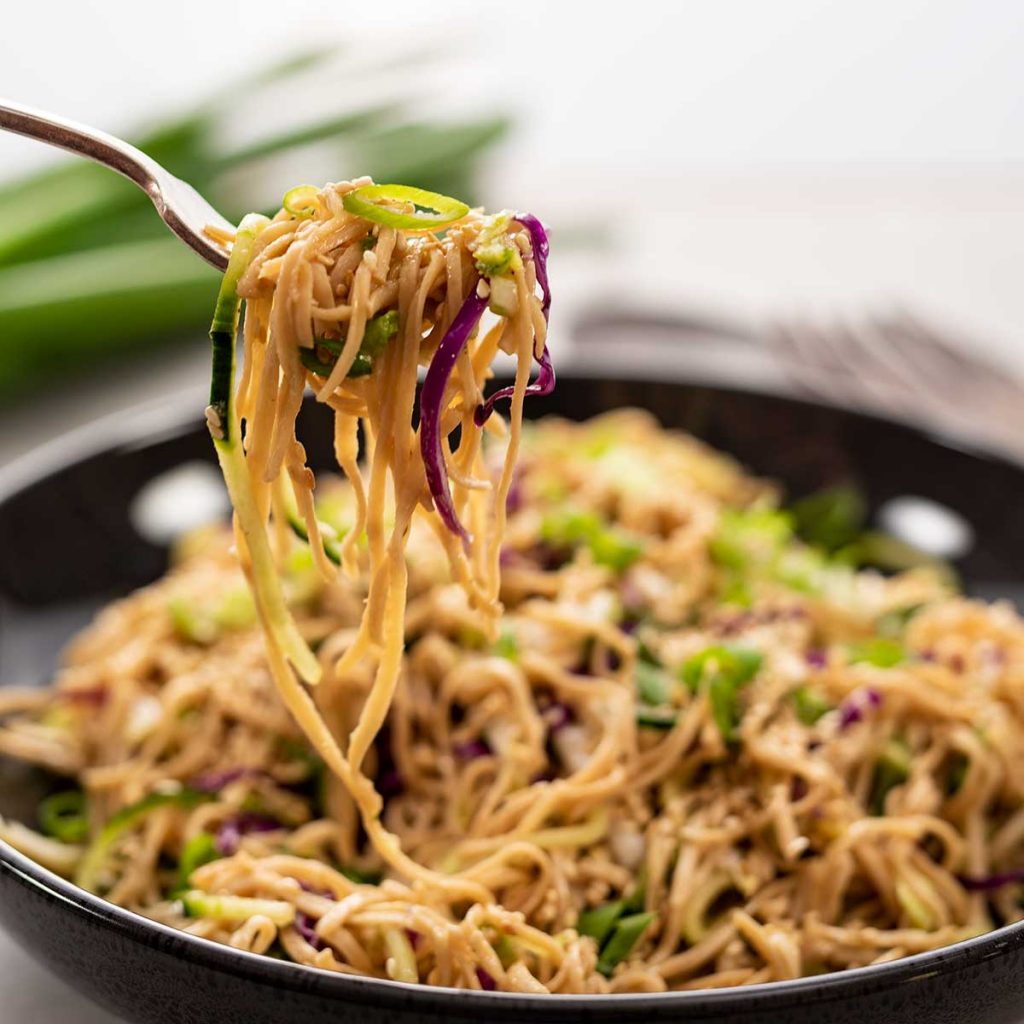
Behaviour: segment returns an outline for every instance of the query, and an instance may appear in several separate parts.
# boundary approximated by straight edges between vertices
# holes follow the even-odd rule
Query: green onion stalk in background
[[[8,401],[31,384],[60,375],[62,379],[101,360],[113,360],[147,352],[157,343],[204,334],[218,289],[218,273],[172,236],[138,188],[108,170],[76,159],[0,188],[0,401]],[[291,154],[314,144],[337,154],[336,179],[369,173],[378,181],[401,181],[473,200],[477,157],[503,134],[508,124],[502,116],[462,122],[427,123],[410,120],[397,101],[304,123],[231,150],[222,143],[240,94],[264,96],[272,108],[275,89],[294,86],[295,78],[336,54],[322,50],[294,58],[235,85],[188,114],[132,141],[190,184],[234,222],[248,211],[237,207],[238,177],[257,175],[267,159]],[[279,196],[266,196],[274,209],[278,208]]]

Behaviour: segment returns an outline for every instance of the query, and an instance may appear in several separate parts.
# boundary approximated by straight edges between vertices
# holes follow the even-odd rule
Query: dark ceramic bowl
[[[1015,925],[935,952],[849,972],[741,989],[644,996],[536,997],[430,989],[331,974],[233,950],[147,921],[74,887],[0,843],[0,920],[34,956],[91,998],[132,1021],[249,1024],[442,1021],[660,1021],[819,1024],[832,1021],[941,1024],[1014,1022],[1024,1016],[1024,925]],[[210,445],[195,404],[180,404],[77,433],[33,462],[31,477],[15,470],[0,478],[0,679],[46,678],[61,645],[106,600],[157,577],[165,567],[166,551],[136,530],[139,493],[157,477],[187,462],[214,463]],[[647,407],[667,425],[692,431],[801,495],[839,477],[858,480],[875,510],[901,495],[924,496],[955,511],[972,526],[974,541],[957,564],[969,589],[988,597],[1016,594],[1024,557],[1024,536],[1015,513],[1024,501],[1024,473],[1014,464],[938,440],[910,427],[791,399],[713,387],[562,375],[555,397],[534,403],[533,415],[556,412],[579,419],[622,404]],[[33,805],[51,781],[22,766],[0,761],[0,814],[31,821]],[[330,453],[313,443],[311,457],[323,465]],[[306,408],[306,438],[320,411]]]

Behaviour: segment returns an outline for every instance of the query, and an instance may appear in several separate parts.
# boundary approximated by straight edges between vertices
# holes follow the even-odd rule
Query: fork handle
[[[142,151],[122,140],[96,129],[65,118],[8,100],[0,99],[0,128],[22,135],[88,158],[120,173],[144,190],[160,209],[159,190],[155,183],[159,166]]]

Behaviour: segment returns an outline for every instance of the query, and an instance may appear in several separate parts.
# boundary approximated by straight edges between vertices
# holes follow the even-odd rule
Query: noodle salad
[[[544,229],[528,214],[483,215],[441,196],[361,181],[290,192],[278,216],[241,224],[214,325],[215,375],[208,419],[235,508],[234,530],[211,528],[183,537],[167,577],[109,607],[73,643],[52,689],[0,689],[0,751],[75,780],[42,803],[36,828],[0,821],[0,838],[108,900],[210,940],[332,971],[456,988],[548,993],[646,992],[754,984],[866,965],[949,944],[1022,916],[1024,627],[1012,607],[960,598],[947,571],[925,563],[888,575],[863,566],[865,546],[806,541],[808,508],[784,510],[777,490],[689,436],[664,430],[644,412],[623,409],[579,425],[556,419],[522,425],[524,398],[554,384],[545,344],[549,296]],[[293,426],[307,386],[335,411],[335,449],[342,476],[314,481]],[[481,392],[498,349],[517,359],[507,426]],[[245,299],[244,366],[232,389],[238,298]],[[417,400],[417,366],[428,368]]]

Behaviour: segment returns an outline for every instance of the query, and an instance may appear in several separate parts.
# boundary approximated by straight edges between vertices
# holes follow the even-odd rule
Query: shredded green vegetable
[[[168,807],[191,808],[211,798],[208,794],[184,788],[177,791],[151,793],[137,802],[121,809],[110,818],[88,848],[78,870],[75,881],[81,887],[94,892],[99,886],[104,869],[115,845],[130,829],[155,811]]]
[[[217,848],[215,838],[211,833],[203,831],[198,833],[185,844],[179,862],[179,882],[182,889],[187,888],[192,874],[196,869],[221,857],[220,853]]]
[[[653,912],[644,912],[621,918],[616,924],[614,930],[601,950],[597,966],[597,970],[606,976],[610,975],[618,964],[629,955],[636,943],[656,916]]]
[[[832,709],[832,705],[820,694],[816,691],[807,687],[799,687],[790,694],[798,718],[803,724],[812,725]]]
[[[38,807],[38,819],[43,832],[65,843],[73,844],[82,843],[88,838],[89,830],[84,794],[78,789],[52,795],[43,800]]]

